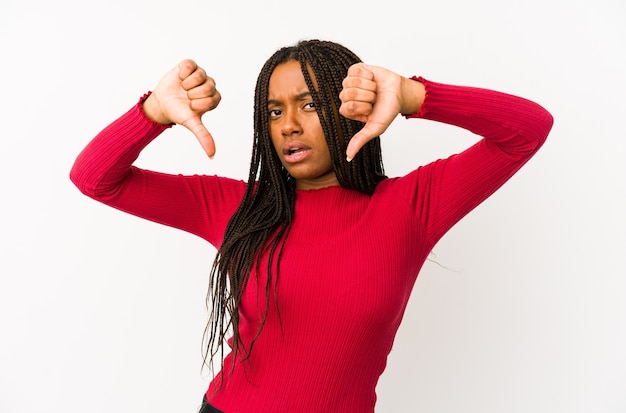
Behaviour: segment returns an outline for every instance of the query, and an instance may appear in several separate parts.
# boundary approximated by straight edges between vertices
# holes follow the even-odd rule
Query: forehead
[[[269,82],[268,92],[270,100],[276,100],[298,95],[309,90],[301,70],[300,63],[292,60],[285,63],[280,64],[275,68],[270,77]]]

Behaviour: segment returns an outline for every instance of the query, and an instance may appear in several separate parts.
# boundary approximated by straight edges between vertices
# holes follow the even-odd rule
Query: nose
[[[303,132],[300,120],[300,115],[297,110],[288,110],[284,114],[283,121],[281,128],[282,135],[286,137]]]

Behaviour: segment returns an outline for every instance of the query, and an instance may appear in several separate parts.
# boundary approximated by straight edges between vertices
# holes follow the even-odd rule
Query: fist
[[[202,122],[201,118],[203,114],[217,107],[221,99],[221,95],[216,88],[215,81],[206,74],[205,70],[200,67],[192,60],[186,60],[182,61],[164,75],[155,88],[153,92],[144,103],[144,111],[149,119],[162,124],[176,123],[184,126],[194,134],[209,157],[213,157],[215,153],[215,144],[212,136]]]

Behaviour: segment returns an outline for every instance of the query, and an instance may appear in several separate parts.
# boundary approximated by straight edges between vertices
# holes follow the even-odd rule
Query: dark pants
[[[200,407],[199,413],[225,413],[212,406],[206,401],[205,397],[203,397],[202,402],[201,409]]]

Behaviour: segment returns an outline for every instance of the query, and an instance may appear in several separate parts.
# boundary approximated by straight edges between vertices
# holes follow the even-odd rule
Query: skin
[[[357,63],[349,68],[348,73],[342,84],[343,89],[340,95],[341,102],[340,113],[347,118],[364,122],[365,126],[351,138],[347,148],[347,159],[351,160],[362,146],[370,140],[378,136],[382,135],[398,114],[411,114],[419,112],[426,94],[424,85],[420,82],[401,76],[387,69],[362,63]]]
[[[296,181],[296,188],[305,190],[316,189],[339,184],[332,166],[330,154],[313,100],[301,71],[299,61],[290,61],[276,67],[270,78],[269,83],[268,109],[270,121],[270,132],[273,145],[283,165]]]
[[[221,96],[215,85],[215,81],[200,67],[192,60],[186,59],[166,73],[154,89],[151,95],[144,101],[143,108],[144,112],[149,119],[157,123],[164,124],[176,123],[186,127],[194,134],[207,154],[211,159],[215,154],[215,146],[213,138],[202,122],[201,118],[203,114],[216,108],[221,100]]]
[[[342,104],[339,110],[342,115],[348,118],[364,122],[365,126],[350,140],[346,153],[347,159],[351,160],[365,143],[384,132],[398,114],[409,114],[418,112],[425,98],[425,90],[423,84],[407,78],[381,67],[358,63],[349,68],[340,97]],[[215,154],[215,144],[212,136],[202,122],[202,115],[208,111],[215,109],[221,100],[221,96],[212,78],[192,60],[186,59],[166,73],[143,104],[144,113],[152,121],[163,124],[177,123],[184,126],[193,133],[207,154],[211,159]],[[331,175],[319,173],[320,183],[327,186]],[[301,126],[308,139],[314,135],[307,125],[306,130]],[[318,173],[326,167],[323,161],[317,168]],[[315,157],[321,156],[321,149],[316,147]],[[292,124],[292,133],[299,133],[298,128]],[[276,96],[285,99],[282,92],[275,91]],[[293,168],[295,173],[305,169],[298,166]],[[275,137],[272,124],[272,140]],[[320,179],[325,176],[326,180]]]

